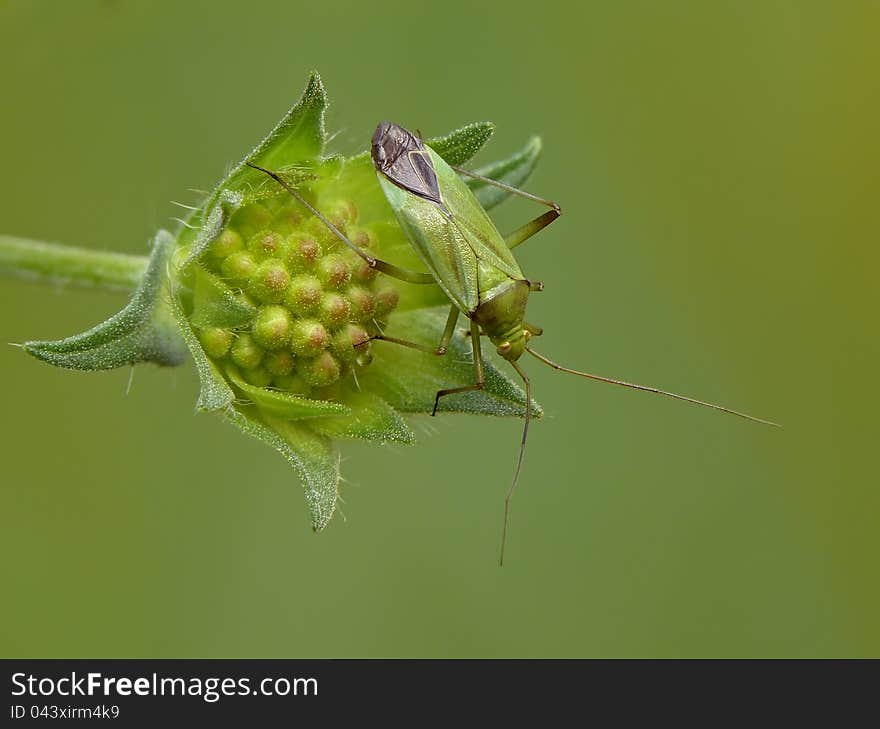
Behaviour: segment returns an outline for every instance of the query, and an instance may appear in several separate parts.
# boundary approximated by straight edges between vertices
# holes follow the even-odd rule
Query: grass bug
[[[438,285],[451,303],[446,325],[436,348],[378,333],[370,339],[384,341],[442,356],[447,350],[460,314],[469,320],[473,351],[474,384],[437,391],[432,415],[436,414],[440,398],[451,394],[482,389],[485,384],[480,336],[486,335],[498,352],[524,381],[527,401],[520,449],[512,481],[505,496],[500,558],[503,565],[511,499],[521,472],[531,416],[531,383],[518,361],[525,352],[553,369],[593,380],[667,396],[773,426],[778,424],[718,405],[655,388],[601,376],[564,367],[530,347],[530,340],[543,332],[541,328],[524,321],[529,294],[543,290],[542,283],[526,279],[511,251],[562,215],[558,204],[505,184],[448,164],[419,137],[395,123],[381,122],[372,137],[371,154],[378,181],[404,233],[430,272],[412,271],[375,258],[362,251],[278,173],[253,164],[248,165],[272,177],[375,270],[408,283]],[[460,178],[464,174],[548,207],[548,211],[503,237],[467,185]]]

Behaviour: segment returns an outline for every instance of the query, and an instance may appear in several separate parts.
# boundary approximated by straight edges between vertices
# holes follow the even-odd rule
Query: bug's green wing
[[[456,227],[460,228],[461,234],[478,259],[514,280],[522,280],[524,277],[518,263],[494,224],[471,190],[451,167],[435,152],[430,147],[426,147],[436,174],[443,203],[452,216]],[[489,283],[481,280],[481,284]]]
[[[444,292],[459,309],[468,314],[474,312],[481,302],[481,294],[508,280],[523,280],[524,276],[516,260],[492,221],[473,193],[454,171],[436,152],[426,146],[425,151],[436,174],[443,207],[399,187],[390,181],[381,172],[377,175],[383,190],[405,234]]]
[[[479,302],[478,259],[465,237],[467,233],[460,226],[454,225],[435,203],[417,196],[397,186],[379,172],[378,179],[400,225],[416,252],[434,276],[438,284],[447,296],[461,311],[468,313],[475,310]]]

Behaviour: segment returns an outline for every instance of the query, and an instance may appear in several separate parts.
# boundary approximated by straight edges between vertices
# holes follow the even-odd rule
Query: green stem
[[[82,248],[31,240],[0,234],[0,276],[10,278],[104,290],[129,292],[135,289],[142,279],[147,265],[148,257],[91,250]]]

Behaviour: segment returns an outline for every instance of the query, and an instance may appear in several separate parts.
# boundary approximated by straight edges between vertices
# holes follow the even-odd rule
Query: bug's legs
[[[452,169],[459,173],[481,181],[509,192],[550,207],[556,214],[545,225],[550,222],[561,214],[561,207],[556,203],[502,182],[478,174],[454,165],[451,165]]]
[[[506,236],[505,241],[510,249],[513,249],[547,226],[559,217],[562,211],[558,204],[501,182],[469,171],[453,165],[455,171],[465,175],[500,188],[509,192],[550,207],[549,211],[537,217]]]
[[[358,343],[356,347],[364,345],[371,341],[386,341],[420,351],[441,356],[445,355],[447,351],[449,343],[454,333],[455,326],[459,315],[459,311],[456,306],[452,306],[442,336],[436,348],[426,345],[394,337],[388,336],[382,333],[374,335],[363,341]]]
[[[455,327],[460,313],[458,308],[453,305],[450,310],[445,327],[435,354],[441,355],[445,354],[448,348],[449,343],[454,335]]]
[[[355,345],[356,348],[373,341],[383,341],[393,343],[430,354],[439,354],[438,350],[430,346],[381,334],[376,334]]]
[[[510,249],[512,249],[524,242],[558,218],[560,214],[559,210],[553,209],[535,218],[506,236],[505,241]]]
[[[439,390],[436,395],[432,416],[435,416],[438,408],[440,398],[447,395],[455,394],[465,392],[483,390],[485,381],[481,351],[479,327],[475,322],[471,322],[471,337],[473,344],[473,360],[475,376],[475,381],[473,385],[447,389]]]
[[[533,336],[541,336],[543,333],[543,328],[524,321],[522,324],[522,328],[527,331]],[[461,335],[465,337],[473,336],[470,329],[468,330],[462,330]],[[486,332],[480,331],[479,336],[486,336]]]
[[[524,321],[521,326],[530,334],[534,337],[540,337],[544,332],[544,328],[540,327],[536,324],[530,324],[526,321]],[[461,336],[466,337],[471,337],[471,329],[462,329]],[[487,333],[481,331],[479,336],[485,337]]]
[[[433,274],[413,271],[399,267],[387,262],[371,257],[350,240],[325,216],[313,206],[294,188],[289,184],[277,173],[247,161],[247,166],[262,172],[274,180],[286,190],[315,216],[338,238],[371,267],[389,276],[406,282],[418,284],[436,284]]]
[[[560,206],[554,202],[537,196],[496,180],[453,166],[454,170],[465,175],[500,188],[528,199],[550,207],[550,210],[525,224],[505,237],[508,248],[512,249],[524,242],[558,218],[562,212]]]

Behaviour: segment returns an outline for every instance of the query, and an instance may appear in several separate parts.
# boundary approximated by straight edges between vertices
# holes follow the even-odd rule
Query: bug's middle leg
[[[436,393],[434,407],[431,415],[435,417],[439,403],[441,397],[448,395],[472,391],[478,391],[483,389],[485,385],[485,379],[481,351],[480,336],[479,327],[475,322],[471,322],[471,337],[473,344],[473,358],[475,378],[474,384],[460,387],[440,390]]]
[[[394,337],[388,336],[382,333],[374,335],[363,341],[358,343],[356,347],[364,345],[371,341],[384,341],[393,343],[423,352],[440,356],[445,355],[454,332],[455,327],[459,314],[458,308],[453,305],[451,307],[443,333],[437,347],[435,348],[422,344]]]

